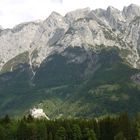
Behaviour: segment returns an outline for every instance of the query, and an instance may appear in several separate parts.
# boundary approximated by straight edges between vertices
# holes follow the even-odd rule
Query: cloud
[[[51,2],[58,3],[62,4],[63,2],[63,0],[51,0]]]
[[[5,0],[7,4],[13,4],[11,5],[19,4],[23,4],[27,2],[27,0]]]
[[[0,9],[0,16],[3,16],[3,13]]]

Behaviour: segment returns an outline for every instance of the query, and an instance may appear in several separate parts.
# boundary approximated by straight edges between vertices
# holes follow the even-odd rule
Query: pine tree
[[[127,113],[124,113],[119,116],[120,132],[121,131],[122,131],[127,140],[131,140],[132,139],[131,132],[132,132],[131,128],[131,124]]]
[[[8,122],[9,124],[11,120],[10,119],[9,115],[5,115],[4,119],[3,117],[3,122],[8,124]]]
[[[140,138],[140,113],[138,113],[136,117],[134,125],[136,134],[135,135],[136,139],[139,140]]]
[[[81,130],[79,126],[80,125],[75,124],[74,126],[73,124],[72,133],[72,139],[75,140],[81,140],[82,134],[81,135]]]
[[[93,123],[94,131],[96,135],[97,139],[100,139],[100,131],[99,124],[97,119],[93,119],[92,121]]]
[[[48,140],[53,140],[53,136],[51,132],[49,132],[48,136]]]
[[[27,122],[33,122],[34,120],[34,119],[31,114],[29,114],[26,119]]]
[[[123,134],[124,133],[120,132],[114,137],[114,140],[126,140],[126,139]]]
[[[17,140],[26,140],[28,136],[27,133],[27,123],[26,125],[25,121],[22,120],[19,125],[17,129]]]
[[[86,140],[97,140],[95,133],[92,129],[86,129]]]
[[[57,131],[55,136],[55,140],[66,140],[66,131],[64,127],[60,127]]]
[[[36,124],[37,128],[37,135],[39,140],[41,139],[42,140],[47,140],[48,138],[47,129],[45,123],[43,122],[38,121]]]
[[[6,133],[5,129],[1,126],[0,127],[0,140],[5,140],[6,134]]]

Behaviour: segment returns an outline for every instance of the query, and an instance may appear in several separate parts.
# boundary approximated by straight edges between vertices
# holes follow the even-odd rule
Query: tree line
[[[0,140],[140,140],[140,114],[133,118],[129,118],[126,112],[117,116],[108,116],[100,118],[84,119],[61,119],[51,120],[39,119],[35,119],[30,115],[22,117],[24,118],[19,119],[15,119],[9,118],[8,114],[3,118],[0,119]]]

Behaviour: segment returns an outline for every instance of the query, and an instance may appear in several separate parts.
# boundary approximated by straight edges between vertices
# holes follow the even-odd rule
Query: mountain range
[[[127,112],[131,115],[135,114],[139,112],[140,104],[140,7],[134,4],[132,4],[127,7],[124,7],[122,11],[110,6],[106,10],[102,9],[91,10],[88,8],[76,10],[68,13],[64,16],[54,12],[46,19],[43,21],[34,21],[20,24],[11,29],[4,29],[0,26],[0,116],[7,114],[14,116],[19,116],[25,114],[27,110],[35,106],[44,109],[46,114],[51,118],[62,117],[87,117],[98,116],[108,114],[114,114],[122,112]]]

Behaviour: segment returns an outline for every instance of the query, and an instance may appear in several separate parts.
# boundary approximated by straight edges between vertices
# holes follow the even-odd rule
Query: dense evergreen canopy
[[[24,118],[18,120],[16,119],[10,119],[8,115],[1,119],[0,122],[0,140],[139,140],[140,138],[140,115],[138,114],[135,118],[130,120],[125,112],[123,114],[113,117],[115,116],[109,116],[101,118],[85,119],[68,119],[50,120],[50,121],[43,119],[34,119],[30,117],[32,116],[22,117]]]

